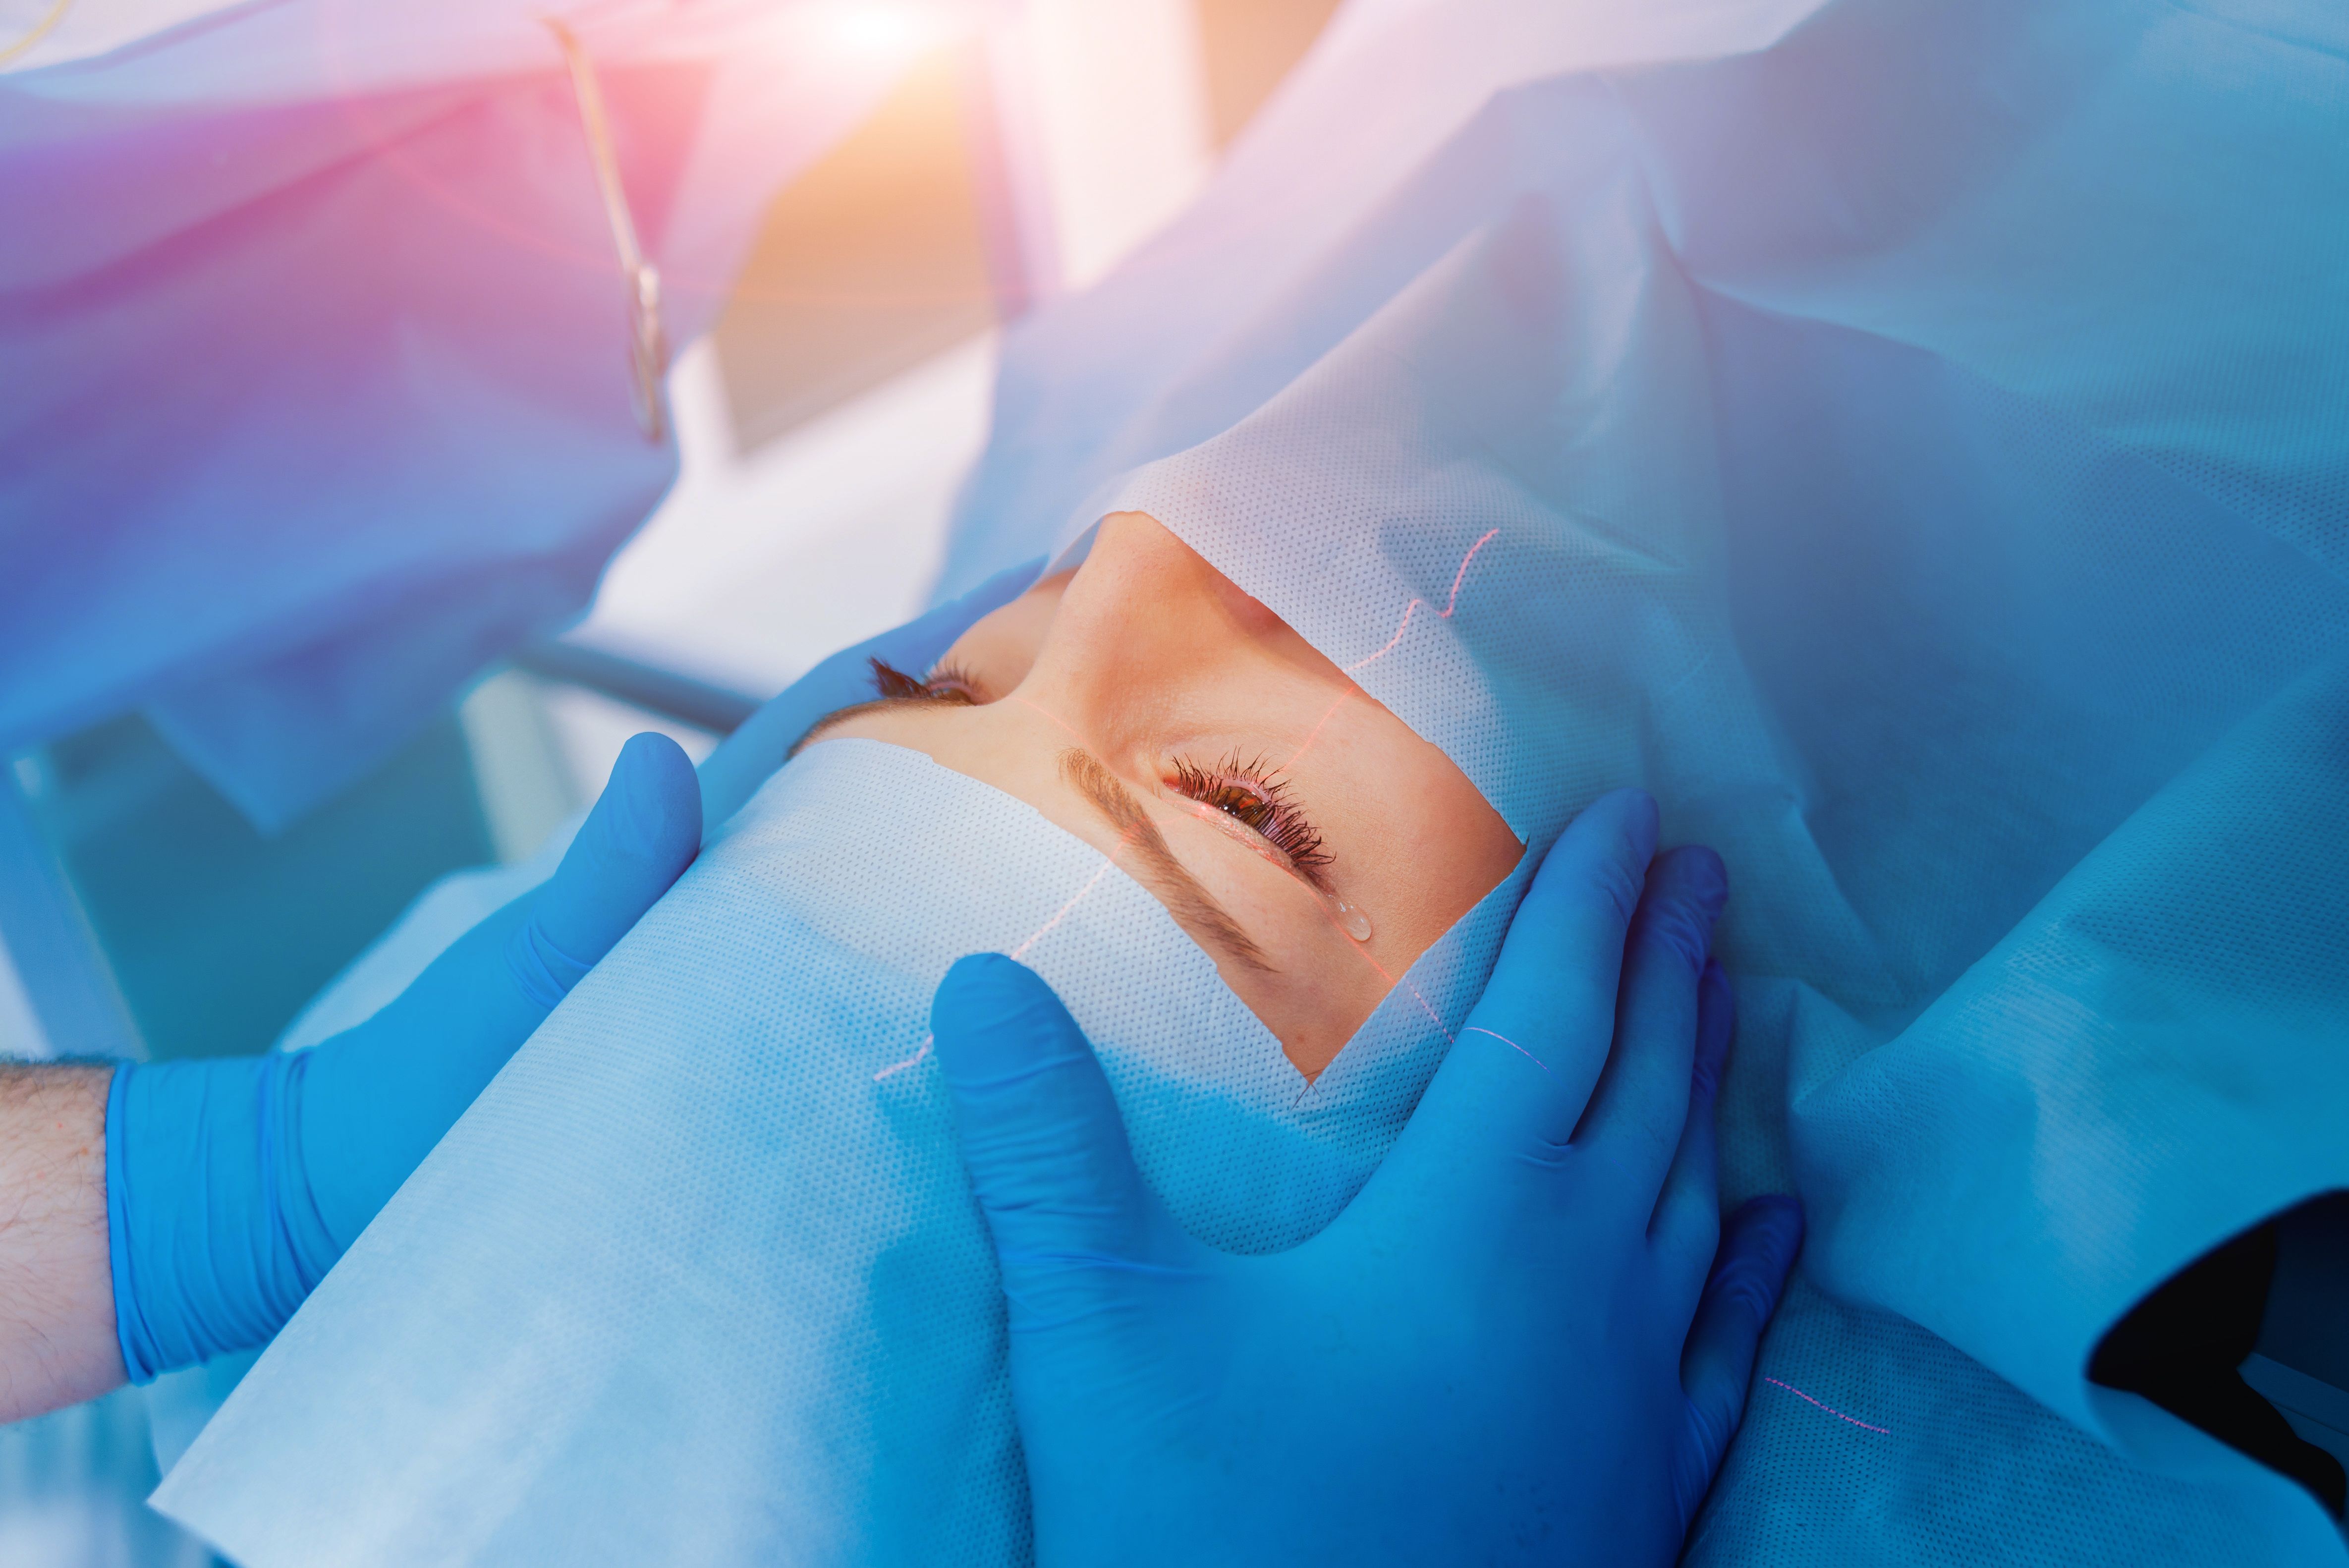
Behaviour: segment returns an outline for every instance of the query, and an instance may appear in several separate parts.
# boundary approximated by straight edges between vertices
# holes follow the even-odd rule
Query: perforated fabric
[[[2307,4],[1844,3],[1795,19],[1764,6],[1420,6],[1387,0],[1308,65],[1198,210],[1103,288],[1012,336],[992,445],[962,520],[957,561],[974,576],[1136,505],[1158,516],[1453,757],[1537,849],[1599,789],[1641,782],[1664,800],[1668,836],[1720,846],[1735,886],[1722,941],[1743,1001],[1723,1109],[1724,1197],[1797,1187],[1814,1219],[1804,1275],[1764,1346],[1749,1416],[1691,1542],[1697,1563],[2339,1563],[2341,1541],[2305,1493],[2083,1371],[2100,1326],[2213,1242],[2349,1176],[2342,807],[2349,609],[2335,528],[2349,420],[2349,207],[2313,193],[2349,188],[2349,47],[2337,10]],[[667,1449],[473,1429],[417,1467],[365,1437],[379,1400],[410,1430],[474,1389],[403,1381],[445,1350],[413,1341],[347,1383],[337,1356],[439,1310],[403,1283],[434,1251],[417,1242],[350,1284],[338,1273],[160,1495],[287,1563],[397,1528],[487,1562],[545,1553],[893,1561],[908,1539],[953,1561],[958,1491],[889,1491],[931,1449],[874,1449],[868,1414],[787,1449],[692,1365],[662,1366],[744,1451],[874,1479],[853,1495],[811,1486],[756,1532],[725,1508],[762,1479]],[[681,1061],[707,1037],[647,1029],[636,991],[721,1015],[775,965],[732,945],[754,900],[665,904],[641,940],[710,994],[678,994],[634,959],[595,978],[517,1066],[591,1051],[609,1074],[637,1059],[589,1026],[600,1007]],[[1236,1057],[1148,1095],[1119,1068],[1156,1179],[1281,1198],[1247,1128],[1158,1120],[1253,1093]],[[580,1432],[582,1408],[684,1421],[605,1339],[557,1376],[549,1323],[480,1376],[541,1392],[529,1432]],[[476,1115],[557,1117],[564,1181],[605,1181],[614,1150],[669,1180],[693,1143],[677,1126],[612,1141],[561,1118],[585,1083],[537,1066],[527,1103],[501,1083]],[[1172,984],[1198,955],[1174,940],[1105,976],[1033,953],[1092,1027],[1116,987]],[[869,1335],[838,1363],[871,1375],[852,1413],[954,1383]],[[842,909],[951,927],[961,906],[906,912],[868,874],[821,891]],[[697,1505],[657,1546],[612,1502],[676,1491]],[[813,1188],[862,1223],[905,1201],[834,1172]],[[1008,1480],[964,1453],[978,1514],[1016,1517]],[[662,1322],[689,1336],[721,1271],[694,1270]],[[842,1024],[817,997],[789,1016],[820,1062]],[[1376,1076],[1380,1052],[1349,1048],[1315,1092]],[[1128,944],[1172,928],[1133,895]],[[500,1246],[466,1267],[508,1281]]]
[[[1752,993],[1793,982],[1806,999],[1783,1035],[1745,1028],[1728,1114],[1763,1147],[1731,1150],[1728,1166],[1786,1171],[1813,1207],[1809,1275],[1846,1297],[1930,1327],[2080,1426],[2205,1487],[2087,1486],[2056,1534],[2095,1539],[2099,1501],[2144,1493],[2158,1540],[2215,1539],[2268,1553],[2340,1547],[2310,1500],[2229,1451],[2084,1381],[2095,1341],[2134,1301],[2209,1244],[2349,1175],[2349,965],[2341,964],[2349,747],[2349,593],[2312,563],[2137,469],[2100,472],[1987,387],[1937,386],[1936,402],[2010,421],[1994,484],[1966,485],[1934,451],[1949,430],[1875,429],[1938,494],[1933,512],[1861,513],[1847,532],[1808,512],[1747,511],[1788,478],[1756,462],[1712,490],[1682,471],[1639,475],[1642,430],[1704,428],[1713,366],[1784,335],[1779,323],[1715,307],[1702,326],[1737,347],[1702,357],[1697,304],[1654,256],[1608,254],[1631,232],[1597,199],[1519,205],[1233,432],[1143,471],[1109,502],[1155,514],[1454,756],[1518,830],[1542,843],[1579,799],[1627,781],[1659,792],[1670,834],[1719,846],[1737,891],[1723,954]],[[1580,315],[1526,311],[1523,279],[1604,277],[1610,261],[1637,265],[1639,331],[1606,355]],[[1813,368],[1878,397],[1930,367],[1850,339]],[[1975,1459],[2013,1446],[1988,1421],[1909,1440]],[[1877,1441],[1896,1412],[1857,1422],[1813,1407],[1844,1441]],[[1617,430],[1612,450],[1580,442],[1590,408]],[[1804,433],[1780,428],[1761,449],[1781,465]],[[1793,1391],[1844,1382],[1832,1369],[1781,1377]],[[2077,1458],[2073,1438],[2044,1425],[2040,1445]],[[2035,1522],[2002,1511],[1993,1542]]]
[[[2141,1402],[2085,1382],[2094,1342],[2134,1301],[2211,1244],[2349,1176],[2349,985],[2341,887],[2349,883],[2349,613],[2338,502],[2349,490],[2349,206],[2311,193],[2349,187],[2349,40],[2338,7],[2297,4],[1828,4],[1771,41],[1723,24],[1717,61],[1661,64],[1623,43],[1679,9],[1580,13],[1592,71],[1528,80],[1555,10],[1500,42],[1512,6],[1478,7],[1451,55],[1413,6],[1311,62],[1201,207],[1073,311],[1013,337],[994,443],[960,521],[959,573],[1124,506],[1155,514],[1442,746],[1535,842],[1598,789],[1640,782],[1663,799],[1668,836],[1720,846],[1735,888],[1722,940],[1744,1004],[1723,1109],[1724,1197],[1795,1186],[1813,1217],[1803,1284],[1766,1344],[1752,1415],[1691,1545],[1698,1563],[2339,1563],[2342,1543],[2305,1494]],[[1310,194],[1283,210],[1262,193],[1365,180],[1339,129],[1436,77],[1455,102],[1472,57],[1493,90],[1451,137],[1333,222]],[[1215,303],[1220,329],[1170,340],[1164,322]],[[1371,608],[1407,596],[1421,607],[1400,630]]]
[[[464,869],[438,879],[410,904],[397,922],[357,957],[282,1031],[274,1049],[304,1050],[363,1023],[407,989],[433,960],[481,920],[551,877],[585,816],[584,810],[558,825],[533,857],[512,864]],[[260,1352],[247,1348],[202,1365],[162,1374],[142,1390],[158,1473],[167,1473],[233,1391]]]
[[[1027,1556],[1027,1506],[1002,1359],[1002,1316],[991,1252],[956,1151],[944,1087],[926,1052],[929,996],[953,958],[984,949],[1020,953],[1067,1000],[1108,1068],[1145,1175],[1194,1232],[1236,1251],[1271,1250],[1309,1235],[1358,1188],[1402,1123],[1448,1043],[1433,1018],[1459,1019],[1481,985],[1527,873],[1516,872],[1416,964],[1332,1068],[1309,1086],[1154,898],[1101,856],[1019,801],[894,746],[846,739],[814,746],[777,777],[524,1047],[323,1284],[174,1470],[156,1501],[243,1563],[1013,1563]]]

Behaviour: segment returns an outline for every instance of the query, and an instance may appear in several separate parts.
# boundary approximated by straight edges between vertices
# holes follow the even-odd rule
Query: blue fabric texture
[[[293,1026],[281,1051],[330,1046],[315,1142],[296,1138],[285,1162],[318,1186],[297,1209],[306,1217],[324,1201],[337,1217],[336,1227],[305,1255],[332,1263],[463,1108],[487,1068],[592,967],[571,954],[602,948],[658,882],[658,864],[685,851],[694,814],[672,751],[659,766],[665,743],[647,737],[630,744],[616,772],[624,786],[568,839],[542,851],[538,863],[460,874],[438,885]],[[821,715],[869,696],[873,657],[906,669],[927,669],[972,623],[1023,591],[1043,563],[1039,557],[999,573],[967,595],[827,659],[760,709],[698,769],[700,820],[721,825],[783,761],[790,748]],[[200,1355],[212,1364],[186,1372],[161,1394],[172,1442],[157,1454],[167,1468],[239,1381],[250,1353],[215,1354],[248,1331],[182,1335],[178,1351],[153,1361],[129,1270],[128,1137],[109,1138],[109,1212],[117,1301],[134,1315],[120,1335],[137,1381]],[[176,1116],[149,1119],[176,1154],[201,1140],[208,1168],[241,1171],[243,1148],[188,1118],[202,1108],[182,1102]],[[266,1338],[286,1315],[264,1306],[253,1315]],[[181,1212],[145,1213],[152,1233],[181,1222]],[[524,1006],[512,1006],[498,980],[501,969]],[[166,1277],[152,1288],[182,1294],[191,1288]],[[183,1183],[163,1189],[216,1202]],[[585,868],[568,859],[584,836]],[[119,1107],[109,1111],[109,1127],[125,1127]],[[534,896],[557,878],[550,903]],[[191,1265],[202,1274],[215,1266],[201,1256]]]
[[[1000,954],[960,959],[939,985],[930,1016],[960,1149],[1002,1273],[1010,1375],[1040,1565],[1278,1563],[1542,1564],[1600,1561],[1646,1568],[1672,1563],[1746,1403],[1755,1347],[1799,1245],[1800,1207],[1785,1196],[1757,1199],[1724,1222],[1713,1182],[1713,1095],[1734,1020],[1730,989],[1706,949],[1727,890],[1717,859],[1697,846],[1656,854],[1654,802],[1626,790],[1591,804],[1545,858],[1484,994],[1393,1150],[1341,1215],[1309,1242],[1264,1258],[1224,1253],[1182,1233],[1137,1172],[1116,1103],[1088,1041],[1040,977]],[[1299,1455],[1313,1455],[1313,1483],[1299,1484]]]
[[[1030,1557],[1024,1470],[1009,1399],[1002,1295],[928,1037],[931,994],[954,960],[974,951],[1015,952],[1058,991],[1100,1051],[1144,1173],[1185,1228],[1228,1252],[1268,1253],[1318,1232],[1361,1185],[1413,1107],[1480,988],[1532,869],[1524,864],[1417,961],[1336,1062],[1309,1083],[1154,897],[1109,860],[1019,800],[893,745],[834,738],[805,749],[720,830],[693,868],[524,1046],[314,1295],[172,1471],[156,1502],[244,1564],[539,1563],[615,1557],[730,1563],[1018,1564]]]
[[[2336,956],[2349,842],[2335,828],[2349,620],[2349,296],[2339,288],[2349,190],[2349,35],[2339,7],[2285,0],[1849,0],[1632,6],[1390,1],[1346,8],[1195,210],[1102,285],[1015,331],[944,592],[1081,534],[1112,506],[1149,510],[1450,756],[1536,846],[1605,789],[1642,784],[1663,803],[1665,839],[1716,845],[1736,890],[1716,944],[1743,1003],[1722,1097],[1723,1197],[1796,1188],[1813,1217],[1811,1253],[1763,1347],[1752,1404],[1688,1546],[1696,1564],[2341,1563],[2342,1539],[2308,1494],[2147,1405],[2085,1383],[2094,1337],[2183,1261],[2349,1175],[2349,972]],[[921,1047],[926,990],[957,952],[1024,941],[1092,870],[993,796],[835,743],[786,769],[678,894],[574,995],[330,1279],[158,1495],[251,1563],[563,1561],[565,1553],[820,1562],[1019,1562],[1025,1550],[984,1249]],[[1268,1250],[1309,1234],[1372,1169],[1444,1043],[1386,1009],[1302,1096],[1146,898],[1111,876],[1029,954],[1101,1051],[1144,1171],[1187,1230],[1230,1250]],[[1455,931],[1430,1004],[1453,1017],[1491,954]],[[927,810],[911,834],[875,798]]]
[[[306,1051],[119,1067],[110,1086],[106,1129],[109,1227],[119,1338],[133,1382],[265,1343],[281,1327],[514,1049],[690,861],[698,847],[700,801],[692,768],[672,740],[647,734],[627,744],[605,791],[550,880],[482,921],[437,958],[401,995],[364,1023]]]
[[[1114,276],[1010,335],[992,444],[968,492],[945,587],[1128,506],[1156,515],[1441,745],[1528,836],[1606,788],[1641,783],[1664,802],[1667,837],[1718,845],[1737,889],[1720,941],[1744,1006],[1723,1106],[1724,1198],[1795,1187],[1814,1224],[1802,1271],[1764,1349],[1755,1402],[1689,1547],[1693,1563],[2341,1562],[2341,1540],[2307,1494],[2134,1398],[2088,1385],[2086,1360],[2102,1331],[2183,1264],[2240,1230],[2349,1178],[2349,968],[2341,965],[2343,715],[2349,712],[2348,207],[2312,193],[2349,187],[2349,26],[2338,6],[2287,1],[1835,4],[1791,5],[1355,7],[1251,129],[1206,198]],[[1393,655],[1378,607],[1405,594],[1426,606]],[[1418,637],[1452,652],[1399,670]]]
[[[0,355],[15,384],[0,421],[0,748],[12,749],[136,708],[258,826],[283,826],[383,761],[491,661],[583,611],[607,561],[669,488],[678,461],[673,439],[648,440],[633,410],[629,321],[616,253],[572,82],[539,5],[429,0],[393,12],[296,0],[229,7],[98,57],[0,73],[0,208],[32,214],[0,249]],[[600,73],[616,161],[645,251],[661,269],[664,329],[681,346],[714,320],[770,193],[862,118],[905,63],[885,51],[824,49],[825,23],[802,5],[580,18],[574,31]]]

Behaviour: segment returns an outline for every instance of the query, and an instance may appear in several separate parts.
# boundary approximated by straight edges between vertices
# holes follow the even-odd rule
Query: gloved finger
[[[1040,1331],[1102,1312],[1122,1298],[1138,1274],[1164,1259],[1173,1229],[1134,1166],[1120,1111],[1090,1045],[1050,987],[1030,970],[1000,954],[963,957],[949,969],[934,997],[931,1018],[936,1057],[950,1093],[963,1161],[994,1239],[1013,1332]]]
[[[699,800],[690,763],[673,740],[644,733],[625,746],[605,789],[550,880],[482,920],[439,956],[403,993],[365,1023],[305,1054],[302,1094],[305,1166],[313,1203],[338,1248],[348,1245],[557,1003],[667,889],[698,851]]]
[[[699,851],[702,805],[692,765],[675,740],[649,731],[632,738],[622,749],[605,787],[552,877],[530,899],[528,914],[505,948],[509,973],[523,995],[542,1010],[551,1010],[667,891]]]
[[[1720,1233],[1715,1107],[1735,1017],[1731,985],[1717,960],[1709,960],[1700,980],[1694,1066],[1685,1127],[1650,1226],[1650,1236],[1673,1303],[1694,1304],[1716,1250]]]
[[[1380,1175],[1391,1187],[1423,1171],[1430,1180],[1476,1179],[1475,1172],[1554,1168],[1605,1062],[1613,1031],[1627,932],[1638,903],[1659,829],[1656,803],[1641,791],[1626,789],[1602,797],[1578,816],[1549,851],[1512,923],[1492,977]]]
[[[1682,1382],[1686,1402],[1685,1421],[1674,1453],[1673,1478],[1683,1527],[1692,1520],[1713,1478],[1744,1413],[1760,1337],[1777,1305],[1803,1240],[1803,1212],[1798,1200],[1785,1194],[1751,1199],[1728,1218],[1723,1228],[1723,1240],[1685,1342],[1682,1360]]]
[[[1611,1177],[1620,1178],[1643,1217],[1651,1212],[1687,1122],[1697,1033],[1699,978],[1709,957],[1713,928],[1726,898],[1726,875],[1717,854],[1699,845],[1668,851],[1655,859],[1628,937],[1612,1053],[1573,1140],[1577,1147],[1601,1160]]]
[[[792,747],[825,714],[874,697],[871,660],[874,658],[908,672],[926,672],[976,621],[1019,596],[1034,582],[1046,562],[1040,556],[993,575],[968,593],[894,629],[827,657],[758,710],[718,747],[700,767],[703,821],[712,832],[732,816],[785,761]]]

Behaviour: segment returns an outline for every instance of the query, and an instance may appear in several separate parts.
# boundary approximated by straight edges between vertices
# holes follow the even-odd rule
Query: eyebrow
[[[1106,766],[1086,749],[1071,747],[1059,754],[1062,779],[1095,806],[1119,832],[1123,842],[1133,844],[1143,870],[1181,924],[1202,933],[1237,961],[1267,974],[1274,969],[1262,952],[1224,908],[1180,863],[1131,791]]]
[[[1237,961],[1267,974],[1277,972],[1269,960],[1216,899],[1181,864],[1133,795],[1104,764],[1081,747],[1071,747],[1059,755],[1062,779],[1092,804],[1136,852],[1145,873],[1179,923],[1204,934]],[[908,693],[886,696],[838,708],[819,717],[791,748],[786,758],[793,757],[839,723],[867,713],[914,707],[964,706],[958,699]]]

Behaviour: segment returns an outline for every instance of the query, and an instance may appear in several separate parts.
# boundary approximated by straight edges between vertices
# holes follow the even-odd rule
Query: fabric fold
[[[673,441],[647,441],[635,408],[630,307],[575,90],[538,7],[508,2],[368,7],[323,0],[230,7],[98,56],[0,73],[0,207],[26,214],[0,256],[0,356],[26,393],[0,407],[0,748],[16,748],[143,709],[196,768],[265,830],[287,824],[388,758],[492,658],[577,616],[608,561],[664,494],[677,472]],[[594,5],[572,19],[609,106],[615,166],[647,253],[659,269],[662,325],[672,346],[696,339],[715,318],[771,195],[866,115],[909,59],[843,46],[827,5]],[[971,26],[980,0],[938,0],[940,36]]]

